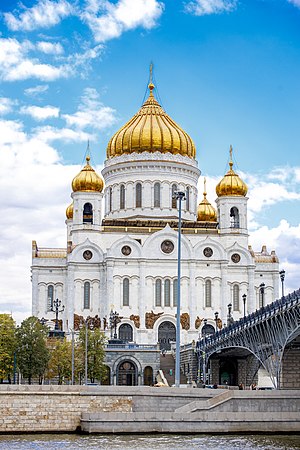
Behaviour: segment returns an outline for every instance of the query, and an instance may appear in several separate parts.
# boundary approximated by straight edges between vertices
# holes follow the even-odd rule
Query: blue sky
[[[4,311],[12,311],[18,319],[30,313],[30,278],[31,240],[35,238],[40,246],[65,246],[65,208],[70,202],[70,184],[83,162],[88,139],[90,143],[93,164],[101,171],[107,143],[113,133],[139,109],[147,88],[150,61],[154,63],[154,76],[159,98],[168,114],[190,134],[196,145],[200,169],[207,178],[209,199],[213,202],[215,198],[214,187],[227,169],[229,145],[233,144],[236,169],[249,185],[249,216],[250,242],[257,251],[263,243],[276,250],[287,273],[287,289],[298,289],[300,229],[299,219],[300,205],[299,123],[300,115],[300,0],[164,0],[85,0],[40,0],[17,2],[2,0],[0,22],[0,191],[5,221],[1,224],[0,251],[1,284],[0,307]]]

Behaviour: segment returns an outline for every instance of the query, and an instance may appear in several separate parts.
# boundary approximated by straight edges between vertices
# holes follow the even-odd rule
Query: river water
[[[36,434],[32,435],[4,435],[0,436],[0,450],[70,450],[83,449],[87,450],[92,449],[119,450],[123,449],[156,450],[192,450],[196,449],[207,450],[215,449],[226,450],[253,450],[257,449],[262,450],[289,450],[300,449],[300,435],[249,435],[245,436],[227,435],[168,435],[164,434],[132,435],[87,435],[65,434]]]

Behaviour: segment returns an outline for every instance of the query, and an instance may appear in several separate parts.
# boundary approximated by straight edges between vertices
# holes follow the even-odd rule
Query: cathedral
[[[274,250],[270,254],[263,245],[261,252],[255,252],[250,245],[247,224],[247,186],[234,169],[231,147],[228,171],[216,186],[216,209],[207,198],[205,179],[200,183],[204,188],[199,200],[197,186],[201,174],[196,157],[196,150],[192,139],[162,108],[156,98],[154,84],[150,81],[148,97],[138,112],[112,136],[107,146],[106,160],[101,175],[95,172],[87,155],[85,167],[72,180],[71,204],[66,208],[66,248],[42,248],[33,240],[32,247],[32,314],[40,318],[54,319],[53,304],[58,298],[65,309],[60,315],[64,331],[77,329],[79,318],[94,318],[109,338],[112,332],[111,313],[117,319],[114,332],[119,340],[139,344],[159,344],[161,349],[168,350],[175,337],[177,299],[178,203],[174,194],[180,190],[186,195],[182,202],[181,243],[181,285],[180,343],[188,344],[205,332],[209,333],[227,324],[228,314],[236,320],[279,297],[279,262]]]

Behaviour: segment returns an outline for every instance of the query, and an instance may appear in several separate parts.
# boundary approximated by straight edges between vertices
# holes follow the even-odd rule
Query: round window
[[[127,256],[131,254],[131,250],[132,251],[130,246],[126,245],[122,247],[121,251],[123,255]]]
[[[168,240],[164,240],[161,245],[161,249],[164,253],[168,254],[172,253],[174,249],[174,245],[172,241]]]
[[[208,247],[206,247],[203,251],[204,256],[209,257],[211,257],[213,255],[213,251],[212,248]]]
[[[93,254],[90,250],[85,250],[83,253],[83,258],[86,260],[90,260],[92,258]]]
[[[241,258],[239,254],[235,253],[231,256],[231,258],[232,262],[237,263],[239,262]]]

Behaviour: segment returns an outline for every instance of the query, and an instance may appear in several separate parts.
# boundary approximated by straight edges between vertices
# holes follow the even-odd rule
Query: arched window
[[[91,204],[92,203],[86,203],[84,204],[83,215],[83,223],[93,223],[93,208]]]
[[[178,189],[177,190],[177,186],[178,185],[174,184],[172,186],[172,208],[177,208],[177,200],[178,199],[174,198],[175,194],[176,193]]]
[[[54,294],[54,287],[53,285],[49,285],[47,289],[47,311],[51,311],[53,306]]]
[[[162,287],[162,283],[160,279],[157,279],[155,282],[155,306],[161,306],[161,300],[162,298],[161,293]]]
[[[168,279],[167,278],[164,282],[164,305],[165,307],[169,307],[170,305],[170,280]]]
[[[120,209],[125,209],[125,187],[126,186],[122,185],[120,187]]]
[[[203,337],[214,334],[215,333],[215,329],[212,325],[205,323],[203,327],[202,326],[201,335]]]
[[[173,281],[173,305],[174,307],[177,306],[178,296],[178,281],[179,280],[175,279]]]
[[[123,281],[123,306],[129,306],[129,279],[127,278],[126,277]]]
[[[85,282],[84,285],[84,309],[90,309],[90,282]]]
[[[237,208],[236,207],[232,207],[230,210],[230,224],[231,228],[239,228],[239,212]]]
[[[123,341],[132,342],[133,340],[133,330],[131,325],[127,324],[121,324],[119,328],[119,339]]]
[[[161,190],[159,181],[154,184],[154,207],[160,207],[161,203],[161,198],[160,200],[161,194]]]
[[[233,297],[232,301],[233,305],[233,310],[235,311],[239,311],[240,307],[239,309],[239,287],[236,283],[233,287]]]
[[[210,307],[212,306],[211,297],[211,280],[206,280],[205,283],[205,307]]]
[[[190,189],[191,188],[187,187],[186,192],[186,210],[189,211],[190,209]]]
[[[141,183],[137,183],[136,186],[136,205],[137,209],[138,207],[142,207],[142,187]]]
[[[109,196],[108,201],[108,207],[110,213],[112,210],[112,187],[110,187],[108,193]]]

